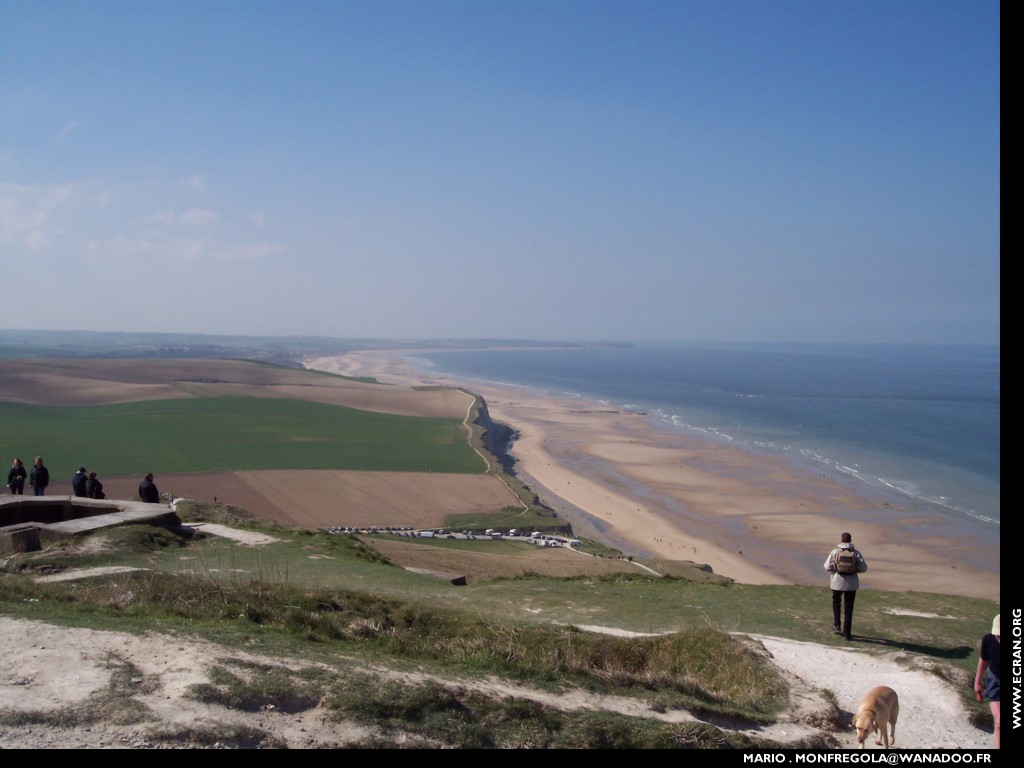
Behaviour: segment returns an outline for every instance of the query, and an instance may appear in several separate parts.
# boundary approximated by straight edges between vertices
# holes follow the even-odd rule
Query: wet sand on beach
[[[981,546],[950,518],[900,507],[899,503],[851,486],[848,482],[793,463],[783,457],[754,453],[719,440],[665,428],[646,416],[589,401],[539,394],[528,389],[449,379],[418,370],[401,350],[364,351],[306,361],[307,367],[404,386],[460,386],[484,396],[492,419],[518,432],[512,449],[517,473],[543,501],[571,523],[577,535],[599,539],[631,555],[707,563],[716,572],[743,583],[827,585],[827,575],[821,565],[843,531],[852,531],[855,545],[863,552],[870,568],[861,578],[861,588],[921,591],[1000,600],[998,534]]]

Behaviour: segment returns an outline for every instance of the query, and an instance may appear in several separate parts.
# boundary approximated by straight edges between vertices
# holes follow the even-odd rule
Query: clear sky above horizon
[[[546,0],[41,0],[0,0],[0,324],[0,328],[396,338],[502,338],[564,340],[998,342],[1000,306],[1000,6],[988,0]]]

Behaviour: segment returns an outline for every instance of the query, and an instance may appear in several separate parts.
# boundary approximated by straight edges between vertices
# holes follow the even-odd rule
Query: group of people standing
[[[12,494],[22,495],[27,481],[35,496],[41,496],[46,495],[46,490],[50,481],[49,471],[44,464],[42,458],[36,456],[30,473],[20,458],[14,458],[8,477],[7,485]]]
[[[7,486],[12,494],[23,495],[27,483],[35,496],[44,496],[50,483],[50,474],[41,457],[36,456],[30,472],[20,458],[14,458],[8,474]],[[97,499],[106,498],[102,483],[97,477],[95,472],[87,472],[86,467],[80,467],[72,479],[73,496]],[[142,501],[150,503],[160,503],[160,494],[154,482],[153,473],[147,473],[144,479],[139,486],[139,496]]]

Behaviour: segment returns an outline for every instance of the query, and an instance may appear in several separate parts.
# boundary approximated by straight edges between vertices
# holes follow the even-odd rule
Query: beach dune
[[[741,583],[827,585],[823,562],[843,531],[850,531],[869,564],[861,588],[922,591],[999,600],[999,551],[986,552],[959,533],[954,520],[910,511],[843,481],[773,455],[757,454],[714,438],[667,429],[643,415],[577,399],[540,395],[521,388],[451,380],[419,371],[401,350],[359,352],[305,361],[309,368],[405,386],[460,386],[484,396],[492,419],[517,431],[512,450],[517,474],[580,535],[599,539],[630,555],[699,562]]]

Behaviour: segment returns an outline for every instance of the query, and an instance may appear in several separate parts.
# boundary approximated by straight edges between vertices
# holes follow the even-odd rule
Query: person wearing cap
[[[994,738],[995,748],[1000,748],[1000,656],[1001,652],[1000,637],[1000,616],[996,615],[993,621],[991,632],[986,634],[982,638],[980,648],[980,655],[973,687],[978,701],[987,700],[993,717],[994,727]]]
[[[139,494],[141,501],[149,503],[159,503],[160,499],[160,494],[154,482],[152,473],[147,473],[144,479],[139,486]]]
[[[867,571],[867,565],[862,554],[853,545],[850,532],[842,532],[840,543],[829,554],[824,564],[824,569],[830,573],[830,587],[832,592],[833,632],[842,635],[846,641],[852,641],[852,617],[856,593],[859,588],[859,574]],[[841,552],[852,552],[856,561],[855,573],[840,573],[837,566],[837,559]],[[842,607],[842,625],[839,621]]]
[[[85,467],[80,467],[73,477],[72,481],[72,485],[74,496],[79,497],[87,497],[86,486],[88,478]]]

